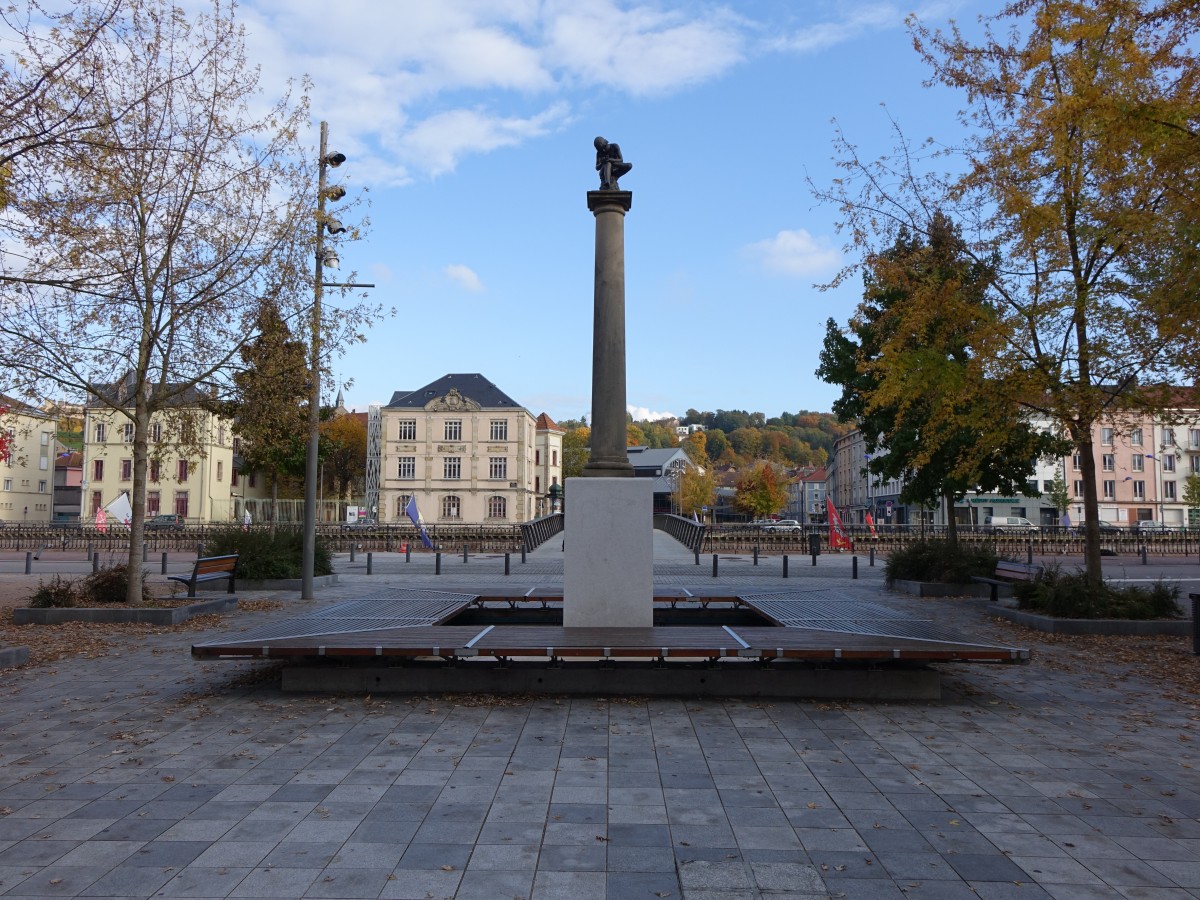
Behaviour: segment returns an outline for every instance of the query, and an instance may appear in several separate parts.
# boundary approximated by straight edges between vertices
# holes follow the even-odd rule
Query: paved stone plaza
[[[281,693],[275,662],[195,662],[188,647],[225,630],[240,630],[391,585],[470,590],[496,583],[562,584],[561,547],[553,541],[504,578],[502,558],[445,556],[439,578],[428,556],[375,555],[367,577],[364,556],[338,558],[341,583],[307,604],[289,597],[286,611],[238,612],[213,630],[166,629],[136,644],[121,642],[106,656],[0,673],[0,898],[116,897],[551,898],[682,898],[831,897],[864,898],[1200,898],[1200,700],[1128,673],[1120,659],[1092,658],[990,619],[983,600],[920,600],[883,591],[880,570],[862,558],[854,581],[849,556],[793,557],[786,582],[778,558],[721,557],[720,586],[756,590],[822,588],[930,617],[976,638],[1029,645],[1036,654],[1030,666],[947,665],[943,702],[890,704],[664,699],[307,696]],[[700,564],[656,532],[656,583],[712,588],[711,556]],[[1184,590],[1200,590],[1200,567],[1179,566]],[[1138,566],[1115,576],[1147,578]]]

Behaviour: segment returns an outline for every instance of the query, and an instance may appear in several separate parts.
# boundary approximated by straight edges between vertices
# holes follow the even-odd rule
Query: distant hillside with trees
[[[681,446],[698,464],[742,468],[763,460],[789,467],[825,465],[831,456],[835,439],[848,432],[851,426],[838,423],[833,414],[803,411],[767,418],[764,413],[741,410],[719,410],[712,412],[689,409],[683,418],[638,422],[628,419],[628,445],[661,448]],[[564,442],[564,456],[571,447],[586,448],[590,433],[584,420],[566,420],[558,424],[568,432],[570,440]],[[704,428],[680,439],[675,430],[678,425],[700,425]]]

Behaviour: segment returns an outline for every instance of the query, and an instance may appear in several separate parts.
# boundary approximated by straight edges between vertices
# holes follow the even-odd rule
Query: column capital
[[[632,191],[595,190],[587,192],[587,208],[595,214],[604,211],[610,211],[615,207],[619,208],[622,213],[630,211],[632,201]]]

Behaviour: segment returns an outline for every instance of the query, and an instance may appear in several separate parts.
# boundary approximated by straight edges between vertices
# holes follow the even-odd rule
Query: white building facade
[[[547,417],[536,417],[479,373],[449,374],[415,391],[396,391],[388,405],[381,407],[380,523],[407,522],[406,508],[413,497],[427,524],[511,524],[529,521],[548,510],[545,500],[551,485],[562,483],[562,431]]]

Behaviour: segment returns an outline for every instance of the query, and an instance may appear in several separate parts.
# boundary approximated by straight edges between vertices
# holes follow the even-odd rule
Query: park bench
[[[174,575],[168,576],[168,580],[176,581],[188,585],[188,598],[196,596],[197,584],[215,580],[228,579],[228,593],[235,593],[235,572],[239,556],[238,554],[227,555],[203,558],[198,558],[190,576]]]
[[[991,577],[981,576],[971,576],[972,582],[990,584],[990,602],[998,602],[998,587],[1019,582],[1037,582],[1041,577],[1044,570],[1043,566],[1006,560],[999,560]]]

